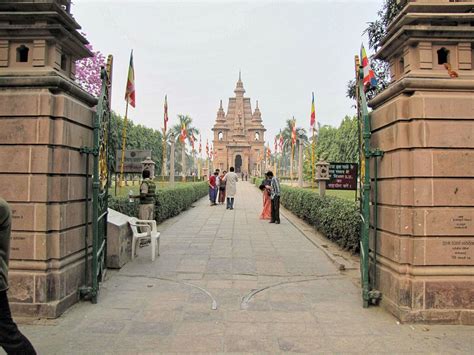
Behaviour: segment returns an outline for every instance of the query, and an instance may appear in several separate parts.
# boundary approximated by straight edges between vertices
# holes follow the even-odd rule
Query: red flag
[[[199,146],[199,152],[201,155],[202,149],[202,144],[201,137],[200,135]]]
[[[189,138],[190,143],[193,151],[194,151],[195,146],[194,143],[195,143],[195,139],[193,135],[192,134]]]
[[[164,112],[164,129],[165,133],[167,129],[168,115],[168,110],[167,99],[167,95],[165,95]]]
[[[311,113],[310,126],[314,131],[316,120],[315,110],[314,97],[314,91],[312,94],[312,100]]]
[[[274,141],[274,150],[276,154],[278,149],[277,136],[275,136]]]
[[[209,158],[209,144],[207,139],[206,144],[206,154]]]
[[[284,140],[283,135],[281,131],[281,130],[280,128],[280,133],[279,142],[280,150],[283,151]]]
[[[183,121],[180,135],[180,141],[184,143],[185,141],[187,136],[186,127]]]
[[[127,82],[126,86],[125,99],[131,106],[135,108],[135,78],[133,60],[133,49],[130,56],[130,59],[129,68]]]

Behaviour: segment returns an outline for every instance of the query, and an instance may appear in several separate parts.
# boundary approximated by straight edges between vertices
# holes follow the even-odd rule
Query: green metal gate
[[[108,193],[111,181],[111,156],[112,152],[109,148],[109,140],[111,132],[111,86],[113,58],[109,55],[106,68],[102,68],[101,75],[102,85],[98,103],[94,117],[93,128],[93,147],[82,147],[80,152],[86,154],[86,194],[87,198],[86,209],[86,217],[89,222],[89,156],[93,155],[92,188],[92,246],[88,244],[88,228],[86,228],[85,245],[85,285],[79,290],[81,297],[89,299],[96,304],[99,290],[99,283],[103,281],[106,269],[107,233]],[[89,259],[91,259],[91,269],[89,273]],[[91,246],[92,247],[91,256],[89,252]]]
[[[357,56],[356,58],[356,94],[358,101],[358,113],[360,136],[359,152],[360,160],[360,177],[361,181],[360,208],[361,223],[360,248],[360,266],[363,307],[367,308],[370,303],[376,303],[381,297],[381,293],[375,289],[376,269],[377,229],[377,182],[378,158],[383,156],[383,152],[378,149],[371,149],[370,144],[371,131],[370,120],[365,92],[363,84],[363,70],[359,63]],[[374,158],[374,179],[371,181],[370,164],[370,158]],[[369,240],[371,227],[373,230],[373,234],[372,252],[370,248]],[[370,199],[371,186],[373,184],[373,201],[372,205]],[[370,272],[370,260],[372,257],[372,272]],[[372,220],[372,227],[370,224]]]

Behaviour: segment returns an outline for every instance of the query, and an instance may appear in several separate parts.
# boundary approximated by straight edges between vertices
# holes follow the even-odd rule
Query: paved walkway
[[[209,207],[206,199],[199,201],[195,207],[161,226],[162,238],[161,256],[152,264],[147,246],[139,251],[139,258],[128,264],[118,272],[109,272],[97,305],[84,302],[78,304],[57,320],[39,321],[32,325],[22,325],[22,329],[30,338],[41,354],[199,352],[236,352],[379,353],[474,353],[473,327],[448,326],[401,325],[381,308],[362,309],[359,290],[346,275],[341,274],[322,252],[311,244],[286,218],[282,218],[282,225],[275,225],[258,219],[261,207],[261,197],[257,189],[247,182],[239,182],[235,210],[226,210],[224,206]]]

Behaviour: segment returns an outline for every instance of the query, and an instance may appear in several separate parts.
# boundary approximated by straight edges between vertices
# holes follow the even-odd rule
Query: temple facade
[[[224,111],[221,100],[215,124],[212,129],[214,133],[213,146],[216,153],[214,161],[214,168],[218,168],[222,170],[228,170],[232,165],[237,173],[256,174],[262,172],[262,162],[264,158],[265,127],[263,125],[261,115],[257,100],[255,109],[252,114],[251,102],[250,98],[244,97],[245,91],[239,72],[239,79],[234,91],[235,97],[229,98],[227,113]]]

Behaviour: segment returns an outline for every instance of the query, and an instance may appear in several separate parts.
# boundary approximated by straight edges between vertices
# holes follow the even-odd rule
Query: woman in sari
[[[269,190],[264,187],[266,186],[270,186],[271,182],[271,180],[265,174],[265,178],[260,185],[259,188],[262,192],[263,198],[263,209],[260,215],[260,219],[271,219],[271,200]]]

